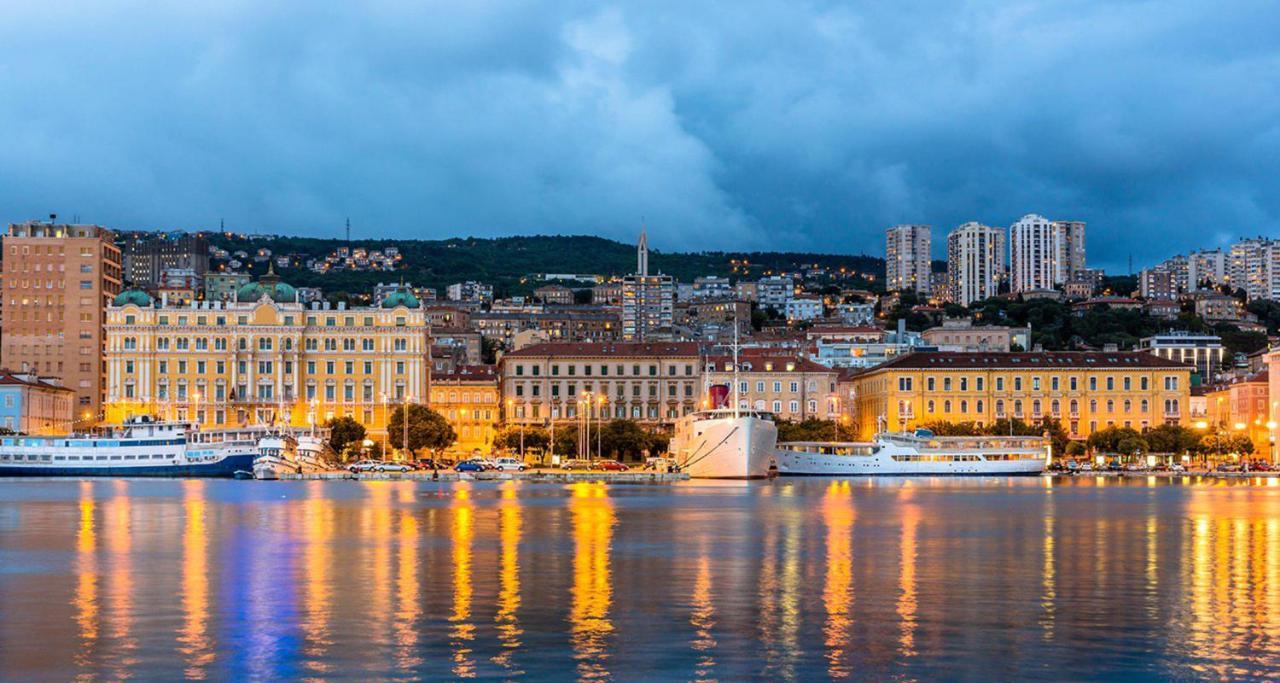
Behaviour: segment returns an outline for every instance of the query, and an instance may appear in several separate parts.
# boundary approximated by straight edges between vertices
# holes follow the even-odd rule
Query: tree
[[[408,407],[408,448],[410,452],[425,448],[437,453],[454,443],[457,437],[452,427],[442,415],[424,405],[410,403]],[[388,426],[390,443],[394,448],[405,449],[404,439],[405,431],[405,406],[398,406],[393,412]]]
[[[1141,434],[1132,428],[1112,426],[1097,431],[1089,436],[1087,442],[1090,448],[1098,451],[1114,453],[1123,452],[1121,443],[1126,440],[1138,440],[1142,445],[1144,451],[1146,443]]]
[[[1069,457],[1077,458],[1085,455],[1087,449],[1084,443],[1079,441],[1071,441],[1067,446],[1065,450],[1065,455]]]
[[[1149,446],[1151,452],[1158,453],[1178,453],[1196,450],[1201,440],[1200,435],[1193,430],[1179,425],[1171,425],[1165,424],[1147,430],[1143,435]]]
[[[1116,449],[1121,454],[1130,456],[1148,451],[1148,445],[1145,439],[1140,436],[1126,435],[1119,440]]]
[[[778,434],[777,441],[782,442],[799,442],[822,441],[849,441],[855,438],[852,428],[846,425],[837,426],[834,420],[825,420],[814,418],[809,418],[799,422],[781,420],[776,423]]]
[[[535,427],[523,426],[523,440],[521,434],[522,428],[518,426],[507,426],[500,431],[495,438],[495,446],[518,452],[523,441],[524,451],[545,451],[549,442],[549,435],[546,429]],[[522,457],[525,452],[520,452]]]
[[[611,420],[603,426],[599,436],[602,453],[618,459],[625,459],[629,456],[634,459],[638,459],[641,453],[651,447],[652,441],[649,433],[633,420],[620,420]]]
[[[350,444],[354,443],[358,445],[363,441],[367,433],[365,426],[350,416],[334,417],[326,423],[326,427],[330,430],[329,445],[335,452],[340,454],[345,452]]]

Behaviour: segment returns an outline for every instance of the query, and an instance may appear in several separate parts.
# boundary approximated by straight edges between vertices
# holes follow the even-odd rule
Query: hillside
[[[595,273],[607,276],[629,274],[635,269],[635,246],[592,236],[522,236],[491,239],[459,238],[444,240],[352,240],[352,246],[378,250],[393,245],[402,251],[404,268],[395,272],[338,272],[319,274],[297,267],[280,271],[293,285],[319,286],[329,291],[366,291],[376,282],[402,278],[417,285],[441,288],[458,281],[473,280],[494,283],[498,296],[524,293],[542,284],[529,276],[544,273]],[[682,253],[651,250],[650,271],[674,275],[679,281],[690,281],[697,276],[714,275],[755,279],[770,273],[818,266],[839,273],[842,267],[848,276],[834,279],[848,286],[875,288],[883,278],[883,260],[877,257],[779,252],[714,252]],[[209,242],[226,249],[251,251],[267,246],[275,254],[302,254],[312,257],[323,257],[346,243],[342,240],[283,236],[250,238],[211,232]]]

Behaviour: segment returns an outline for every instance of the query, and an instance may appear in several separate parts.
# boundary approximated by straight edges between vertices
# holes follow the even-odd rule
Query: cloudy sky
[[[23,220],[53,213],[122,228],[232,228],[336,236],[349,215],[355,236],[438,237],[556,232],[632,239],[643,217],[656,249],[749,248],[881,253],[884,227],[895,222],[929,222],[941,256],[945,231],[968,219],[1005,226],[1027,212],[1088,221],[1090,263],[1122,269],[1131,253],[1139,265],[1188,248],[1221,244],[1238,235],[1280,234],[1280,5],[1272,1],[1046,2],[800,2],[784,0],[589,2],[584,0],[330,3],[239,0],[182,3],[0,0],[0,220]]]

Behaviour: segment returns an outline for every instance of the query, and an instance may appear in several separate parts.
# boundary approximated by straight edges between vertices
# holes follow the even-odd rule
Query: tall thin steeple
[[[648,276],[648,253],[647,236],[643,224],[637,247],[637,274],[641,276]]]

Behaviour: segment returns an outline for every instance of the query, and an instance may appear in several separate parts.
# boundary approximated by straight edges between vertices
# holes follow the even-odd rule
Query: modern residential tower
[[[968,222],[953,230],[948,236],[947,261],[949,282],[954,302],[966,306],[971,303],[995,296],[998,292],[1000,282],[1006,277],[1005,254],[1005,233],[1003,229],[986,226],[975,222]]]
[[[886,248],[885,252],[886,274],[886,290],[891,291],[901,291],[908,290],[926,294],[929,292],[931,265],[931,229],[929,225],[904,224],[894,226],[886,230]]]

